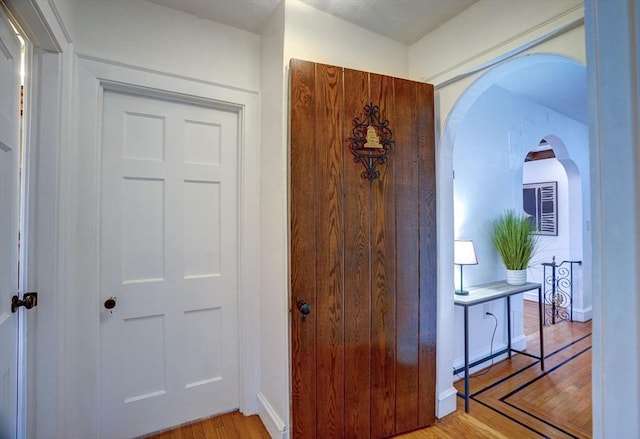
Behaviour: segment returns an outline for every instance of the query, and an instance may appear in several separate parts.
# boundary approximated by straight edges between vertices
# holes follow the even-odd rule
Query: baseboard
[[[526,336],[520,334],[520,336],[513,338],[511,344],[512,348],[518,350],[526,351]],[[470,363],[472,363],[491,354],[490,350],[486,349],[472,354],[470,358]],[[490,359],[470,369],[470,373],[474,373],[491,365],[491,359]],[[464,367],[464,358],[456,358],[454,361],[454,368],[457,369]],[[498,352],[507,348],[506,342],[493,347],[493,352]],[[505,353],[499,356],[498,356],[493,359],[494,364],[507,358],[509,354]]]
[[[454,412],[457,407],[457,390],[453,387],[452,387],[444,391],[439,394],[436,404],[436,417],[440,419],[449,414]]]
[[[573,312],[573,320],[576,321],[580,322],[584,322],[588,321],[592,319],[592,308],[591,306],[586,308],[580,309],[574,309]]]
[[[512,339],[512,347],[513,349],[522,350],[526,350],[526,337],[523,333],[522,335]]]
[[[258,414],[260,418],[272,439],[288,439],[288,433],[286,425],[263,394],[260,391],[257,396],[259,407]]]
[[[592,319],[592,307],[591,306],[581,309],[575,309],[574,307],[573,314],[573,320],[579,322],[584,322],[588,321]],[[530,301],[538,303],[538,297],[537,292],[525,292],[524,295],[524,299]]]

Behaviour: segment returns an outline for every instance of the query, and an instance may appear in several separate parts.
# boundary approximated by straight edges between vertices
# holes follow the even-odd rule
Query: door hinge
[[[12,313],[15,313],[19,307],[24,306],[27,310],[37,306],[37,292],[28,292],[23,295],[23,300],[20,300],[18,296],[16,295],[13,296],[11,302],[11,309]]]
[[[21,85],[20,88],[20,116],[21,118],[24,114],[24,85]]]

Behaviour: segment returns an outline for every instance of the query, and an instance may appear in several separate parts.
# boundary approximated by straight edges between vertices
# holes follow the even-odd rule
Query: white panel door
[[[20,44],[0,8],[0,438],[16,438],[17,392],[17,335],[18,313],[11,313],[11,297],[18,292],[18,239],[19,161],[19,100],[20,78]]]
[[[126,438],[159,430],[188,421],[237,408],[239,404],[237,289],[237,193],[238,115],[234,112],[105,90],[102,153],[100,345],[100,421],[102,438]],[[116,306],[110,311],[104,307],[104,301],[115,296]]]

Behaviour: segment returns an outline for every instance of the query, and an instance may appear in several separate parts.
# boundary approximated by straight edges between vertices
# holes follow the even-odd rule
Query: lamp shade
[[[454,247],[454,263],[458,265],[474,265],[478,264],[476,255],[472,240],[455,240]]]

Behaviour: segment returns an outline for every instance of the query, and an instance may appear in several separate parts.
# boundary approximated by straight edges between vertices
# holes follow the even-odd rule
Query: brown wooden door
[[[291,82],[290,220],[291,248],[292,438],[381,438],[429,425],[435,421],[436,255],[434,126],[433,87],[427,84],[293,59],[290,66]],[[364,106],[371,103],[378,107],[381,121],[388,120],[393,140],[387,162],[378,165],[379,177],[372,180],[363,177],[364,164],[355,162],[350,148],[355,118],[365,119]],[[312,310],[304,319],[297,306],[300,300],[307,302]]]

